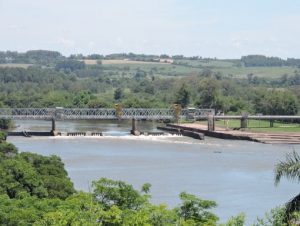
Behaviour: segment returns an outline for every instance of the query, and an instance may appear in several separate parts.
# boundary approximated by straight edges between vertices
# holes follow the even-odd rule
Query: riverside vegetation
[[[73,55],[66,57],[57,52],[51,51],[37,50],[24,53],[12,52],[0,52],[0,107],[87,107],[91,108],[102,107],[113,107],[115,103],[121,103],[125,107],[141,107],[145,108],[154,107],[169,107],[174,103],[180,103],[183,107],[190,106],[204,108],[213,108],[227,114],[234,114],[243,112],[269,114],[276,114],[293,115],[298,113],[300,96],[300,59],[283,60],[279,58],[252,55],[233,60],[222,60],[197,57],[171,56],[161,55],[113,54],[105,56],[94,54],[88,56],[78,55]]]
[[[154,205],[150,203],[150,184],[144,184],[140,190],[136,190],[133,186],[121,181],[117,181],[104,178],[92,182],[92,192],[84,192],[75,190],[59,157],[53,156],[48,157],[28,152],[19,153],[15,146],[5,141],[5,134],[0,132],[0,224],[9,226],[18,225],[43,225],[47,226],[54,225],[60,226],[67,225],[105,225],[109,226],[134,225],[138,226],[143,225],[148,226],[152,225],[159,226],[172,225],[183,226],[187,225],[226,226],[244,226],[246,214],[242,213],[230,219],[224,224],[218,224],[218,218],[213,212],[213,208],[218,205],[213,201],[205,200],[183,191],[180,195],[181,204],[171,210],[166,204]],[[297,225],[299,221],[299,195],[286,205],[271,210],[264,219],[258,219],[254,226],[263,225]],[[287,161],[279,163],[276,169],[276,184],[283,175],[299,181],[300,177],[299,156],[295,152],[287,157]]]

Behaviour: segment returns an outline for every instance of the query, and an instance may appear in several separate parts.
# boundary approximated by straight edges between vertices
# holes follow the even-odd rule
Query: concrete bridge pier
[[[57,132],[56,131],[56,122],[54,118],[53,119],[52,117],[51,122],[52,128],[51,126],[52,130],[51,128],[51,133],[54,137],[55,136]]]
[[[243,129],[247,128],[248,121],[248,117],[246,116],[242,116],[241,121],[241,128]]]
[[[137,124],[137,122],[135,118],[132,118],[132,128],[131,133],[132,135],[139,136],[140,135],[140,131],[138,131]]]
[[[208,131],[214,131],[215,129],[215,122],[214,115],[210,114],[209,116],[208,114]]]

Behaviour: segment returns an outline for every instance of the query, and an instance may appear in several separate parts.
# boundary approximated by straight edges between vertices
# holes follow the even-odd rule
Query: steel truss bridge
[[[206,118],[210,115],[214,115],[215,113],[214,109],[180,109],[172,108],[168,109],[140,108],[110,108],[112,109],[104,108],[97,108],[93,109],[85,108],[0,108],[0,118],[6,119],[25,120],[76,120],[117,119],[134,119],[155,120],[174,119],[182,117],[192,117],[195,119]]]

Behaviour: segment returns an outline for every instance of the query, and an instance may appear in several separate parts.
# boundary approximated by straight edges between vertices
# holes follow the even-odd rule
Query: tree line
[[[175,60],[188,60],[190,61],[201,60],[205,62],[209,62],[211,60],[219,60],[216,58],[207,58],[199,56],[195,56],[173,55],[164,54],[156,55],[143,54],[127,53],[117,53],[105,55],[101,54],[92,54],[88,55],[78,54],[72,54],[69,56],[64,56],[60,53],[56,51],[42,50],[30,50],[24,53],[15,51],[0,51],[0,64],[9,63],[36,64],[50,66],[56,65],[60,61],[93,59],[94,60],[114,60],[125,59],[137,61],[155,62],[160,59],[167,59],[171,58]],[[248,55],[246,56],[242,56],[241,59],[228,59],[228,62],[233,62],[236,64],[243,65],[247,67],[264,67],[285,66],[300,67],[300,59],[294,58],[287,58],[286,60],[278,57],[269,57],[262,55]]]
[[[247,55],[249,56],[244,56],[241,58],[241,62],[247,67],[265,67],[284,66],[293,66],[300,67],[300,59],[290,58],[288,58],[285,60],[278,57],[269,57],[262,55]]]
[[[293,76],[286,79],[287,83],[282,83],[282,78],[266,82],[253,83],[253,78],[241,79],[225,77],[219,73],[203,70],[201,74],[188,76],[181,78],[163,78],[139,69],[131,76],[110,75],[100,66],[92,69],[93,74],[83,77],[83,72],[90,73],[91,68],[71,65],[69,69],[33,67],[26,68],[0,68],[0,107],[71,107],[88,108],[112,107],[117,103],[122,103],[124,107],[147,108],[171,107],[175,102],[185,107],[213,108],[227,114],[240,114],[243,110],[252,113],[293,115],[298,114],[300,94],[297,83],[291,86],[287,85],[289,81],[298,81],[300,76],[298,72]]]

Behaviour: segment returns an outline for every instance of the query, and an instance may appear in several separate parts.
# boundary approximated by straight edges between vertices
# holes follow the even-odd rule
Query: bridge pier
[[[141,135],[140,134],[140,131],[138,131],[137,126],[137,122],[135,118],[132,118],[132,127],[131,134],[137,136]]]
[[[246,116],[242,116],[241,121],[241,126],[239,126],[243,129],[247,128],[248,121],[248,117]]]
[[[207,116],[209,117],[207,118],[208,122],[208,131],[214,131],[215,129],[215,122],[214,115],[211,114]]]
[[[56,134],[56,122],[54,118],[52,118],[51,121],[51,125],[52,125],[51,129],[51,133],[54,137]]]
[[[270,121],[270,127],[273,128],[274,126],[274,120],[272,118]]]

